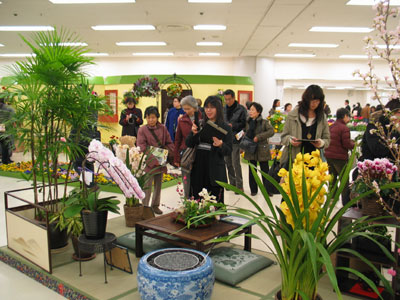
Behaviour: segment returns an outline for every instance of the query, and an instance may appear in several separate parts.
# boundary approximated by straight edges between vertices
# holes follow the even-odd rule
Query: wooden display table
[[[190,229],[186,228],[184,224],[176,223],[173,217],[174,213],[170,213],[151,219],[137,222],[135,226],[136,234],[136,256],[139,257],[143,256],[143,235],[144,235],[167,242],[180,247],[190,248],[204,252],[215,243],[205,243],[225,235],[241,226],[238,224],[232,224],[220,221],[213,223],[210,227]],[[251,251],[251,237],[244,235],[244,250]],[[150,230],[160,233],[168,234],[172,237],[179,238],[179,240],[148,232]],[[247,226],[240,233],[251,234],[251,226]]]
[[[385,256],[380,256],[357,249],[355,249],[355,245],[349,241],[347,247],[358,251],[372,263],[380,267],[392,268],[399,273],[398,268],[399,254],[397,245],[395,245],[394,253],[393,251],[392,254],[396,262],[393,262]],[[348,278],[348,272],[342,271],[336,271],[337,278],[340,290],[345,294],[349,294],[353,296],[365,299],[372,299],[374,298],[360,296],[359,294],[351,293],[350,290],[358,280]],[[360,210],[353,208],[349,208],[339,221],[338,224],[338,232],[340,232],[350,221],[361,218],[362,214]],[[336,267],[349,267],[351,260],[361,261],[359,258],[349,253],[339,251],[336,255]],[[383,291],[381,296],[385,299],[400,299],[400,295],[397,282],[399,277],[399,275],[393,277],[392,282],[392,288],[395,294],[393,297],[387,291]],[[395,218],[388,218],[379,221],[379,224],[392,224],[399,225]],[[395,233],[395,242],[400,243],[400,228],[396,228]]]

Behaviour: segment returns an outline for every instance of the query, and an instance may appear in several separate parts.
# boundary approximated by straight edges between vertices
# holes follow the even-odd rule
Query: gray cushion
[[[212,250],[210,254],[214,264],[216,279],[220,281],[233,286],[263,269],[273,264],[273,261],[263,256],[239,249],[226,247],[221,247]]]
[[[177,247],[167,242],[143,235],[143,251],[146,253],[156,250],[160,249]],[[117,244],[121,245],[128,248],[128,249],[135,250],[136,246],[136,236],[135,232],[131,232],[121,236],[117,238]],[[149,229],[149,233],[157,234],[158,235],[163,236],[174,239],[174,237],[161,233],[157,233]]]

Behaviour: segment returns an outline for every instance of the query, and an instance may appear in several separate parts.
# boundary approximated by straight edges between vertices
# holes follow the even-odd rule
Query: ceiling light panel
[[[29,57],[36,56],[35,54],[29,53],[7,53],[3,54],[0,54],[0,57],[14,57],[12,58],[21,57]]]
[[[137,56],[172,56],[175,55],[171,52],[161,52],[157,53],[147,52],[135,52],[137,53],[132,53],[132,55]]]
[[[212,52],[202,52],[204,53],[199,53],[199,56],[220,56],[220,53]]]
[[[335,48],[339,46],[338,44],[331,44],[313,43],[291,43],[287,46],[292,47],[296,47],[313,48]]]
[[[90,27],[94,30],[101,30],[105,31],[108,30],[112,31],[133,30],[155,30],[155,26],[151,25],[95,25],[97,26],[92,26]]]
[[[117,42],[116,45],[119,46],[165,46],[167,45],[166,42]]]
[[[232,0],[188,0],[188,3],[232,3]]]
[[[197,42],[196,45],[199,46],[221,46],[224,44],[221,42]]]
[[[54,29],[54,27],[50,26],[0,26],[0,31],[40,31],[53,31]]]
[[[196,25],[192,27],[194,28],[192,29],[197,30],[226,30],[226,26],[224,25]]]
[[[4,47],[4,45],[2,44],[0,44],[0,47]]]
[[[389,45],[389,49],[400,49],[400,45]],[[377,45],[377,48],[382,49],[386,49],[387,47],[387,45]]]
[[[302,58],[310,58],[315,57],[315,54],[289,54],[280,53],[273,55],[276,57],[285,57]]]
[[[373,29],[372,28],[364,27],[339,27],[319,26],[314,26],[308,31],[315,32],[328,32],[347,33],[367,33],[373,31]]]
[[[96,53],[86,53],[82,54],[82,56],[95,57],[102,57],[109,56],[109,54],[107,53],[103,53],[100,52]]]
[[[88,44],[83,42],[67,42],[63,43],[55,43],[57,44],[50,43],[49,46],[55,46],[53,45],[64,46],[71,46],[69,47],[76,46],[88,46]],[[45,46],[47,44],[40,44],[41,46]]]
[[[371,6],[376,4],[382,1],[376,0],[351,0],[347,2],[346,5],[356,5]],[[390,6],[399,6],[400,4],[400,0],[391,0],[390,2]]]
[[[368,59],[368,55],[340,55],[339,58],[350,59]],[[381,58],[378,56],[372,56],[372,58],[376,59],[377,58]]]
[[[135,3],[135,0],[49,0],[51,3],[56,4],[111,4],[130,3]]]

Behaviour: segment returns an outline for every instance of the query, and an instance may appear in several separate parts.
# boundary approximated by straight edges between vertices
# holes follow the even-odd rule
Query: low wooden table
[[[136,257],[140,257],[144,255],[143,248],[143,235],[145,235],[156,239],[163,240],[174,245],[187,248],[190,248],[204,252],[215,243],[205,244],[207,242],[218,237],[226,235],[241,226],[237,224],[232,224],[220,221],[216,222],[209,227],[191,229],[185,228],[185,225],[175,222],[173,218],[174,213],[170,213],[164,215],[143,221],[137,222],[135,226],[136,234]],[[251,237],[246,235],[244,237],[244,250],[251,251]],[[149,230],[166,234],[181,239],[177,240],[171,238],[147,232]],[[240,233],[251,234],[251,226],[247,226]]]

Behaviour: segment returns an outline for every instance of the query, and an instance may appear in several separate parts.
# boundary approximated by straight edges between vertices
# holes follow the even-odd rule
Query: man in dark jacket
[[[354,149],[354,142],[350,138],[350,130],[346,125],[350,120],[350,112],[345,108],[339,108],[336,113],[337,119],[335,123],[329,128],[331,138],[329,147],[325,151],[325,156],[327,160],[329,167],[329,172],[333,177],[332,185],[334,185],[343,168],[345,168],[348,161],[348,151]],[[350,194],[349,185],[348,180],[342,193],[342,204],[344,205],[350,201]]]
[[[240,141],[234,136],[238,133],[245,129],[246,123],[247,112],[246,108],[238,103],[235,99],[235,92],[229,89],[224,92],[224,98],[226,104],[224,108],[224,120],[231,126],[233,139],[232,144],[232,152],[229,156],[225,156],[225,160],[228,171],[229,183],[239,189],[243,190],[243,183],[241,166],[240,161],[240,150],[239,145]]]

